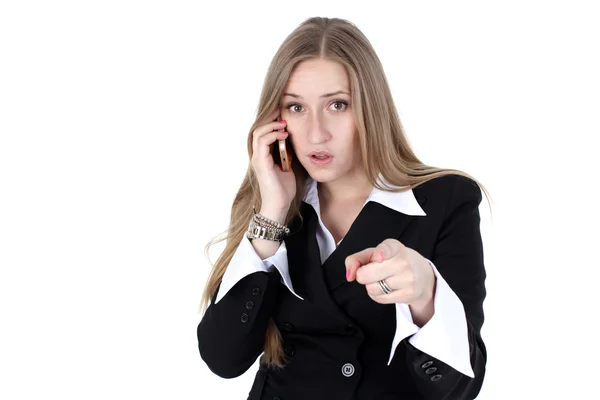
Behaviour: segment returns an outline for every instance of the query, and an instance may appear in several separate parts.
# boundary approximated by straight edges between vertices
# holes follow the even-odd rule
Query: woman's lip
[[[309,156],[309,158],[313,164],[318,165],[326,165],[332,162],[333,156],[329,156],[323,159],[320,159],[315,157]]]
[[[331,157],[332,155],[330,153],[326,152],[312,152],[307,156],[311,157],[315,155],[322,155]]]

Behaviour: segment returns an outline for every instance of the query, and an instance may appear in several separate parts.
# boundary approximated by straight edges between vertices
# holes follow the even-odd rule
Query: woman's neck
[[[373,187],[365,175],[358,177],[352,177],[348,179],[340,179],[330,182],[325,182],[323,183],[317,182],[319,201],[322,204],[342,204],[350,202],[365,202],[371,192]]]

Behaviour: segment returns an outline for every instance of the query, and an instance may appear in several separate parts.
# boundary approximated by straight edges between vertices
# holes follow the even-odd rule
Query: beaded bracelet
[[[246,236],[251,239],[265,239],[277,242],[283,241],[284,235],[289,235],[289,228],[286,226],[269,219],[256,212],[254,205],[253,208],[254,215],[249,224]]]
[[[284,234],[289,234],[289,228],[285,225],[281,224],[262,215],[256,212],[255,207],[256,206],[253,206],[253,210],[254,214],[253,218],[258,225],[264,226],[271,227],[277,230],[282,230],[286,233]]]

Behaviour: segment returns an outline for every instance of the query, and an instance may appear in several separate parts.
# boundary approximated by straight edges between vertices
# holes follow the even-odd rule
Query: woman
[[[251,165],[234,201],[226,247],[211,270],[201,305],[208,307],[197,329],[200,355],[214,373],[227,379],[243,374],[263,352],[249,399],[474,399],[479,392],[484,376],[486,352],[481,336],[485,273],[478,207],[482,198],[477,182],[464,172],[425,166],[411,150],[400,123],[381,64],[368,40],[352,23],[338,18],[308,18],[283,42],[268,71],[260,100],[258,117],[247,136]],[[272,154],[277,140],[286,139],[293,151],[291,172],[284,172]]]

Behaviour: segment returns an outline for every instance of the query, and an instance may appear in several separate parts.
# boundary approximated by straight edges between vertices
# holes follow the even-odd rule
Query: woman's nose
[[[308,139],[311,144],[319,144],[327,141],[331,136],[326,125],[323,121],[321,116],[317,112],[310,117],[307,128],[308,134]]]

